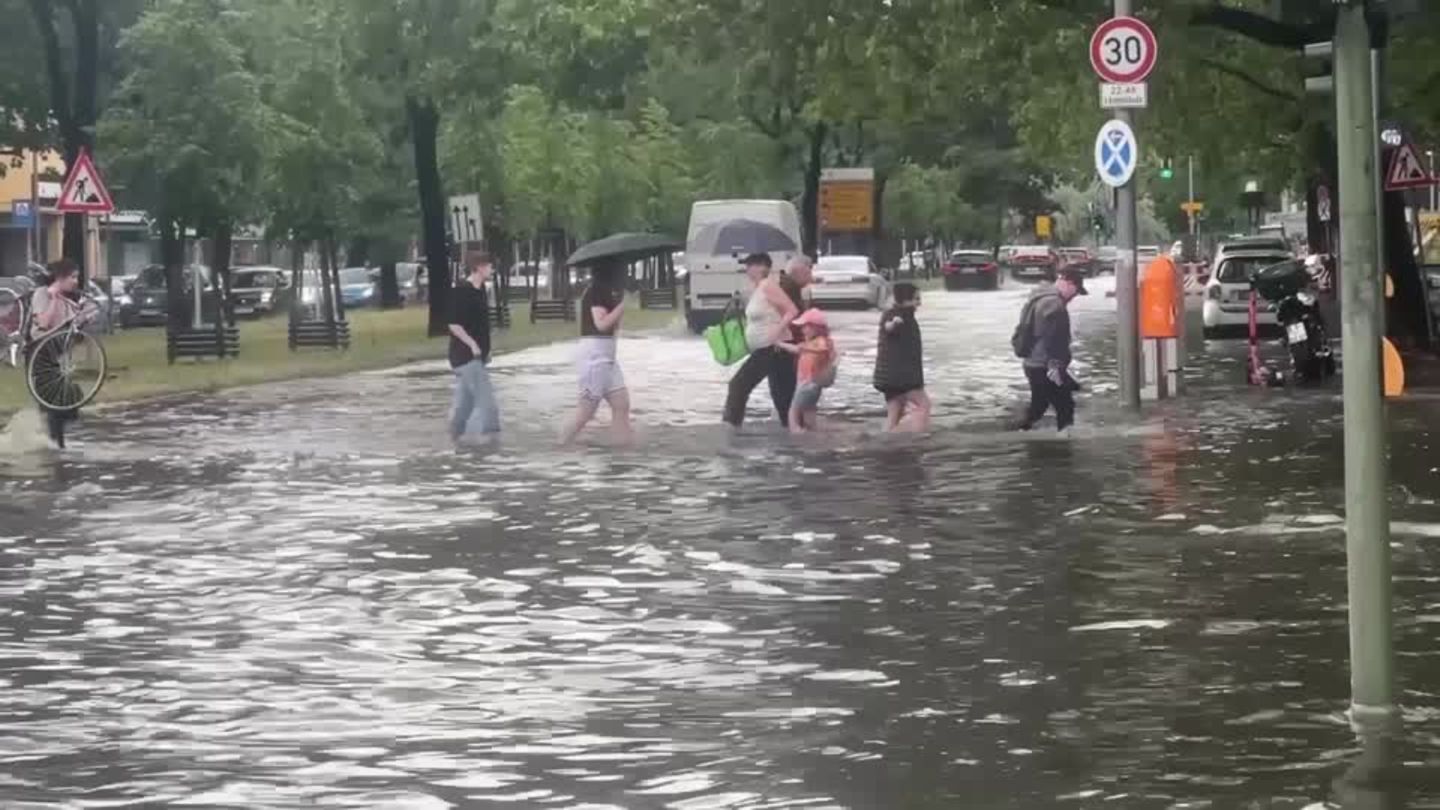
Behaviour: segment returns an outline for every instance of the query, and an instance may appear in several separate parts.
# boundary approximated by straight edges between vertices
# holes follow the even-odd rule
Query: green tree
[[[125,185],[131,198],[149,210],[160,231],[170,299],[171,329],[182,327],[184,314],[181,274],[186,228],[214,238],[214,268],[222,302],[227,288],[231,236],[236,225],[252,220],[256,210],[269,113],[262,103],[257,82],[248,69],[246,55],[237,44],[224,0],[156,0],[122,38],[121,46],[129,71],[100,127],[100,139],[111,151],[112,176]],[[217,330],[224,319],[217,316]]]

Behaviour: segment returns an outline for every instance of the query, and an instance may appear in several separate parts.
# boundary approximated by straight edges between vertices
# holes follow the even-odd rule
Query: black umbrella
[[[569,257],[567,264],[573,267],[593,266],[604,262],[631,263],[655,256],[667,254],[684,248],[684,244],[672,238],[656,234],[644,233],[619,233],[585,244]]]
[[[769,224],[747,219],[733,219],[710,224],[701,229],[695,237],[697,252],[713,255],[734,254],[748,255],[754,253],[792,252],[798,249],[794,240],[781,230]]]

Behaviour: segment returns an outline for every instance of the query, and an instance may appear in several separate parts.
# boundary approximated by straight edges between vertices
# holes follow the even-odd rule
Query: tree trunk
[[[321,310],[321,318],[329,325],[333,326],[336,321],[336,287],[332,282],[332,264],[330,252],[326,248],[323,239],[318,244],[320,259],[319,280],[317,302]]]
[[[398,283],[397,269],[395,261],[385,261],[380,264],[379,271],[380,304],[383,309],[394,309],[402,306],[402,302]]]
[[[438,336],[448,332],[448,302],[451,283],[445,225],[445,204],[437,154],[439,114],[431,101],[410,96],[405,100],[411,133],[421,214],[423,240],[429,277],[429,312],[428,335]]]
[[[213,240],[213,252],[211,268],[213,273],[216,301],[216,324],[235,325],[234,303],[231,297],[231,282],[230,275],[233,245],[233,224],[227,221],[219,224],[215,229]]]
[[[304,286],[304,257],[305,245],[300,239],[296,238],[291,240],[291,254],[290,258],[291,272],[290,292],[291,296],[290,316],[292,321],[305,320],[303,296]]]
[[[802,251],[812,258],[818,255],[819,231],[819,199],[820,177],[823,166],[823,148],[828,127],[824,122],[818,122],[809,130],[808,156],[805,170],[801,217],[802,221]]]
[[[323,248],[326,252],[331,271],[330,283],[333,296],[333,310],[335,314],[335,320],[343,322],[346,317],[339,274],[341,271],[338,253],[338,246],[335,238],[332,234],[323,241]]]
[[[55,117],[67,169],[72,169],[82,150],[92,150],[94,130],[97,117],[98,19],[96,0],[78,0],[63,5],[70,10],[74,61],[73,81],[74,94],[64,64],[66,53],[57,30],[54,14],[55,3],[45,0],[30,0],[30,6],[44,49],[51,109]],[[82,286],[89,277],[85,244],[85,214],[68,214],[64,216],[63,255],[76,263],[80,269]]]

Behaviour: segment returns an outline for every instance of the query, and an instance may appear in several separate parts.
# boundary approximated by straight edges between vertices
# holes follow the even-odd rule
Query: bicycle
[[[72,312],[61,324],[43,334],[33,335],[30,303],[34,289],[0,289],[0,359],[13,368],[23,368],[30,396],[42,407],[54,411],[73,411],[91,402],[104,384],[108,368],[108,359],[102,343],[94,336],[84,331],[84,327],[99,307],[99,302],[82,293],[78,304],[67,300]]]

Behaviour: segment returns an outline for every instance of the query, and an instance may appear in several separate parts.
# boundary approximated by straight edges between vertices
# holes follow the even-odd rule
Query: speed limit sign
[[[1157,58],[1157,43],[1152,30],[1141,20],[1131,17],[1116,17],[1105,22],[1095,31],[1090,44],[1090,55],[1093,68],[1101,79],[1107,82],[1125,84],[1142,82],[1151,73]]]

